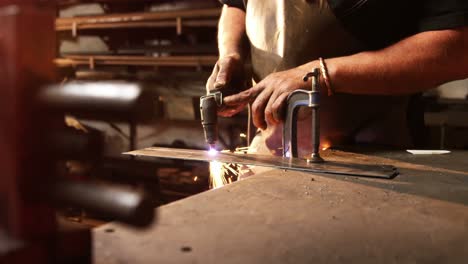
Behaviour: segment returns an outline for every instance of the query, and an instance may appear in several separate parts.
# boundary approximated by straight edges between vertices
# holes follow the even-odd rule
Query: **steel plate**
[[[341,175],[381,178],[389,179],[393,178],[399,174],[398,170],[394,166],[384,165],[376,165],[358,164],[344,163],[332,161],[328,161],[320,164],[308,163],[306,160],[297,158],[286,158],[277,156],[273,156],[250,154],[241,154],[225,152],[212,153],[208,151],[184,149],[166,148],[149,148],[123,153],[127,155],[158,158],[184,160],[201,161],[207,161],[205,162],[216,161],[226,163],[232,163],[268,167],[290,170]]]

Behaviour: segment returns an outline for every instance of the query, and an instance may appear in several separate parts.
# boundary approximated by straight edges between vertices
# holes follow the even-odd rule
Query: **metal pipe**
[[[71,114],[78,118],[109,121],[134,122],[143,122],[148,121],[154,118],[155,105],[157,96],[150,93],[139,84],[131,83],[107,82],[73,82],[60,86],[51,86],[43,88],[40,92],[38,98],[40,108],[54,113],[67,114]]]
[[[104,185],[99,185],[94,183],[74,182],[61,182],[53,185],[51,194],[54,201],[62,205],[78,207],[91,212],[99,214],[103,214],[116,220],[138,227],[146,227],[153,223],[155,216],[155,210],[152,199],[145,194],[119,187]]]

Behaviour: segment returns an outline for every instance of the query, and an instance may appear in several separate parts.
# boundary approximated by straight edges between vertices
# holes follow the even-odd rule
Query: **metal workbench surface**
[[[456,152],[446,155],[416,156],[401,151],[397,152],[377,152],[365,154],[346,154],[354,159],[396,165],[402,174],[392,180],[345,177],[276,170],[272,170],[218,189],[210,191],[158,208],[159,220],[150,229],[138,230],[114,223],[105,225],[94,230],[94,263],[331,263],[468,263],[468,152]]]

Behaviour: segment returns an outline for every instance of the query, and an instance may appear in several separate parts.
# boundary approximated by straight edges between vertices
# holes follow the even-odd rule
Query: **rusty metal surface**
[[[339,152],[334,155],[358,161],[391,162],[400,168],[402,174],[392,181],[377,179],[332,176],[289,171],[275,170],[159,208],[160,218],[158,224],[147,230],[135,230],[113,223],[94,229],[94,264],[129,263],[262,263],[400,263],[466,263],[468,256],[468,152],[458,152],[442,156],[416,156],[402,152],[391,153],[375,153],[368,155]]]
[[[348,162],[330,161],[323,163],[308,163],[305,159],[291,158],[287,158],[274,156],[247,154],[240,154],[223,152],[219,152],[215,154],[208,151],[183,149],[165,148],[149,148],[125,153],[129,155],[138,156],[160,158],[201,161],[217,161],[227,163],[231,163],[269,167],[288,170],[321,173],[343,175],[383,178],[390,179],[398,175],[398,170],[393,166],[378,164],[354,164],[349,159]]]

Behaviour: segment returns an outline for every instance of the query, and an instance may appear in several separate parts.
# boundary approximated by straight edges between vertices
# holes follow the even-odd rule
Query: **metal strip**
[[[288,170],[329,174],[354,176],[378,178],[391,179],[395,177],[399,174],[398,170],[394,166],[384,165],[371,165],[344,163],[331,161],[323,163],[309,163],[305,160],[297,158],[287,158],[276,156],[271,156],[251,154],[241,154],[221,152],[214,153],[209,151],[171,148],[148,148],[146,149],[128,152],[123,154],[135,156],[182,160],[203,161],[207,162],[214,161],[225,163],[232,163],[275,168]]]

